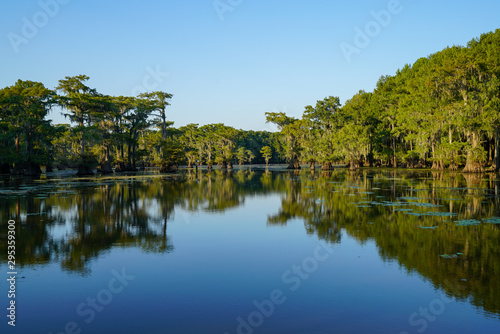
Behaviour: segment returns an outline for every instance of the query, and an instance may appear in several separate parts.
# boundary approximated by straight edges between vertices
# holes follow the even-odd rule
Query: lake
[[[0,190],[1,257],[0,270],[6,279],[9,271],[6,254],[8,221],[14,219],[16,232],[15,328],[7,324],[9,283],[5,278],[0,285],[3,309],[1,333],[294,333],[317,334],[346,333],[500,333],[500,178],[496,174],[471,175],[423,170],[364,169],[354,173],[340,169],[332,172],[243,169],[228,171],[182,171],[174,176],[151,173],[82,179],[55,175],[32,181],[2,180]]]

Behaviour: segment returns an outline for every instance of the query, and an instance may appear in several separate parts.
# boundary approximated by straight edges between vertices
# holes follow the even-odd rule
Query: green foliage
[[[135,170],[136,164],[151,165],[172,161],[213,164],[250,163],[289,162],[291,168],[300,168],[300,162],[320,163],[327,168],[336,162],[345,161],[358,164],[397,166],[400,161],[412,166],[428,166],[431,161],[434,168],[442,169],[446,166],[455,169],[460,165],[465,165],[465,171],[482,171],[485,164],[500,167],[500,155],[494,148],[500,144],[500,29],[470,41],[466,46],[450,47],[410,64],[405,65],[394,74],[381,76],[373,92],[360,91],[342,105],[338,97],[330,96],[306,106],[300,119],[278,112],[266,112],[266,121],[277,125],[280,132],[252,131],[238,130],[220,123],[203,125],[189,124],[178,129],[172,127],[173,122],[167,120],[166,111],[174,95],[160,91],[145,93],[135,97],[103,95],[87,85],[89,77],[84,74],[61,79],[56,89],[60,96],[39,83],[19,80],[15,85],[0,89],[0,166],[3,170],[16,164],[19,171],[27,166],[83,163],[87,165],[106,164],[116,163],[122,169]],[[55,128],[46,119],[47,113],[55,103],[63,108],[63,115],[69,118],[72,126]]]
[[[433,168],[443,168],[448,165],[456,170],[458,164],[466,164],[464,171],[481,171],[480,165],[489,162],[488,149],[500,144],[500,56],[500,29],[473,40],[465,47],[456,46],[448,48],[404,66],[393,75],[380,77],[372,94],[361,90],[342,106],[339,99],[331,96],[321,101],[317,101],[316,106],[306,106],[301,121],[281,113],[266,113],[266,121],[276,123],[280,130],[277,150],[289,160],[329,163],[338,160],[352,161],[356,160],[396,167],[401,160],[412,166],[424,166],[429,162],[433,162]],[[500,166],[500,157],[497,153],[493,165]]]
[[[261,154],[264,159],[265,159],[266,165],[269,164],[269,161],[272,156],[272,151],[271,147],[267,146],[264,146],[260,151]]]
[[[18,171],[22,173],[25,168],[36,169],[42,164],[46,164],[49,162],[51,153],[51,140],[56,133],[50,121],[44,119],[56,101],[54,92],[44,87],[42,83],[18,80],[14,85],[0,90],[0,149],[3,153],[0,159],[0,163],[15,164]]]
[[[156,162],[160,165],[172,166],[179,165],[185,158],[185,154],[182,145],[177,141],[167,137],[167,140],[162,140],[160,145],[162,153],[162,158],[161,156],[160,160]]]

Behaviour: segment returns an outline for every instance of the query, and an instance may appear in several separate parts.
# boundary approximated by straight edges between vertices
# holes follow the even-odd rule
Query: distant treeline
[[[331,96],[306,107],[301,119],[288,116],[284,113],[266,113],[266,120],[275,124],[281,129],[278,133],[238,130],[223,124],[212,124],[201,126],[193,123],[176,129],[168,119],[166,110],[173,96],[165,92],[144,93],[136,97],[115,97],[102,94],[86,85],[89,76],[81,75],[62,79],[54,90],[47,89],[42,83],[18,80],[14,85],[0,90],[0,173],[27,174],[39,174],[43,165],[49,171],[53,168],[77,167],[80,175],[92,174],[94,167],[102,173],[136,170],[137,166],[160,166],[163,171],[174,171],[179,164],[211,166],[217,164],[224,168],[231,168],[234,163],[290,162],[289,168],[300,168],[300,163],[321,164],[323,169],[331,169],[334,163],[345,162],[353,169],[363,166],[426,167],[457,170],[462,167],[464,172],[483,172],[487,167],[496,172],[500,167],[500,28],[469,42],[466,47],[450,47],[403,67],[393,76],[381,76],[373,92],[360,91],[342,106],[339,98]],[[60,106],[72,125],[53,125],[45,118],[53,106]]]
[[[18,80],[14,85],[0,90],[0,165],[2,173],[33,175],[39,174],[43,165],[49,172],[55,167],[61,169],[72,167],[77,168],[80,175],[93,174],[94,167],[103,174],[115,171],[136,171],[138,166],[160,166],[164,172],[175,171],[177,164],[186,163],[190,167],[196,164],[206,164],[211,168],[213,164],[219,164],[223,167],[231,167],[233,162],[244,163],[267,163],[273,156],[272,144],[276,135],[263,131],[243,131],[221,124],[202,125],[192,124],[178,128],[172,128],[173,122],[167,120],[166,109],[170,104],[171,94],[164,92],[143,93],[136,97],[115,97],[101,94],[86,85],[89,76],[80,75],[60,80],[55,90],[47,89],[42,83]],[[53,125],[45,118],[53,106],[62,106],[62,114],[71,120],[71,125]],[[274,148],[275,163],[280,160]]]

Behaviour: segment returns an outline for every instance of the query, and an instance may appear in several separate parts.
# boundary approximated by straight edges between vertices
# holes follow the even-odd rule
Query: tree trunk
[[[104,150],[105,150],[105,159],[101,164],[98,170],[99,173],[105,174],[109,174],[113,173],[113,170],[111,165],[110,160],[109,146],[107,144]]]
[[[15,141],[16,154],[17,153],[19,153],[20,149],[20,143],[19,136],[16,136]]]
[[[93,176],[94,174],[94,173],[90,167],[80,165],[78,168],[77,176]]]
[[[491,165],[490,170],[495,172],[499,172],[500,168],[500,136],[498,126],[495,127],[495,131],[494,146],[495,146],[494,150],[494,154],[492,166]]]
[[[499,172],[500,168],[500,136],[498,126],[495,129],[495,156],[494,161],[495,169],[494,167],[495,172]]]
[[[462,173],[483,173],[484,171],[483,167],[477,161],[473,161],[473,159],[471,151],[467,151],[467,159],[465,168],[462,171]],[[477,134],[473,132],[468,132],[467,135],[467,141],[472,144],[472,149],[474,149],[478,147],[479,143],[479,139]]]
[[[82,130],[80,141],[80,148],[82,157],[84,156],[85,152],[85,141],[83,132]],[[84,123],[83,122],[79,122],[79,126],[82,128],[84,127]]]
[[[326,162],[322,163],[321,171],[322,170],[323,170],[327,171],[334,170],[333,166],[332,166],[331,162]]]
[[[298,160],[293,159],[290,163],[288,167],[286,168],[289,169],[293,169],[297,170],[302,168],[301,167],[300,164]]]
[[[178,167],[175,165],[167,164],[169,165],[166,164],[162,165],[160,169],[160,173],[173,173],[177,171]]]
[[[432,152],[432,156],[433,160],[432,163],[431,170],[438,170],[438,165],[436,160],[435,159],[435,145],[433,141],[431,148]]]
[[[128,169],[131,169],[132,165],[131,160],[131,146],[129,143],[127,146],[127,165]]]
[[[162,139],[165,140],[167,139],[166,120],[166,114],[164,110],[163,109],[161,113],[162,121]]]
[[[398,168],[398,164],[396,154],[396,138],[393,136],[392,144],[393,148],[393,166],[394,168]],[[392,124],[392,129],[394,132],[394,124]]]
[[[454,159],[455,151],[454,151],[450,154],[452,155],[450,161],[449,170],[456,171],[458,170],[458,166],[455,162]],[[453,131],[450,125],[449,130],[449,141],[450,147],[452,144],[452,139]]]
[[[352,157],[350,160],[350,164],[349,169],[350,171],[354,171],[357,170],[357,167],[354,159]]]
[[[103,161],[100,166],[98,170],[99,173],[105,174],[109,174],[113,173],[113,170],[109,161]]]
[[[488,147],[488,163],[492,163],[493,161],[494,156],[493,151],[493,145],[491,140],[489,140],[487,141]]]
[[[455,162],[453,157],[452,156],[451,161],[449,166],[449,170],[453,171],[457,171],[459,168],[459,167]]]
[[[134,144],[132,148],[132,169],[135,171],[137,171],[136,164],[136,145]]]

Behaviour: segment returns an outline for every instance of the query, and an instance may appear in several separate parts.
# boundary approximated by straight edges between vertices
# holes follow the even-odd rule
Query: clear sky
[[[161,90],[174,94],[168,116],[176,125],[220,123],[247,130],[273,130],[273,126],[265,124],[265,111],[283,111],[300,118],[305,106],[331,95],[340,97],[342,104],[359,90],[372,91],[380,75],[392,74],[406,64],[452,45],[463,45],[480,34],[500,28],[500,0],[455,1],[405,0],[315,0],[305,1],[283,0],[74,0],[34,0],[4,1],[0,13],[0,87],[10,86],[18,79],[38,81],[53,89],[61,78],[82,74],[90,76],[89,85],[105,95],[134,95],[143,90]],[[50,114],[55,123],[65,122],[57,111]]]

